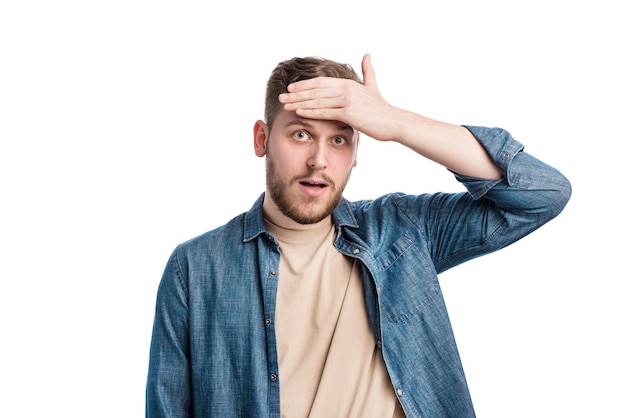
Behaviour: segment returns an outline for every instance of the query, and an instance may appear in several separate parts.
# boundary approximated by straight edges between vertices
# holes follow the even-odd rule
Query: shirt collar
[[[263,192],[253,205],[249,211],[244,214],[244,242],[251,241],[261,234],[269,234],[269,231],[264,221],[262,206],[265,194]],[[332,213],[333,220],[337,228],[347,227],[358,228],[358,223],[350,207],[350,202],[342,197],[338,205]]]

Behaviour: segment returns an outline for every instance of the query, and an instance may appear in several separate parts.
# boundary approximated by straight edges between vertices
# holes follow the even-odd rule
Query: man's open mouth
[[[326,184],[318,183],[314,183],[303,181],[301,181],[300,184],[307,187],[311,187],[324,188],[328,186]]]

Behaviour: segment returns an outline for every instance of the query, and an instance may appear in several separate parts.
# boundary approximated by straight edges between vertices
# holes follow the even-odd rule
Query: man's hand
[[[321,77],[296,82],[288,86],[288,92],[279,95],[279,101],[284,104],[285,110],[294,111],[303,118],[341,121],[370,137],[382,141],[395,141],[406,146],[421,155],[458,173],[480,178],[499,179],[502,175],[482,146],[466,128],[428,118],[416,113],[395,107],[385,101],[379,91],[369,54],[362,59],[363,85],[348,79]]]
[[[394,139],[394,130],[403,114],[402,110],[393,107],[384,100],[379,91],[369,53],[362,59],[363,85],[352,80],[339,78],[321,77],[296,82],[288,86],[288,92],[279,95],[279,101],[284,104],[284,110],[294,111],[300,116],[311,119],[334,120],[343,122],[372,138],[385,141]]]

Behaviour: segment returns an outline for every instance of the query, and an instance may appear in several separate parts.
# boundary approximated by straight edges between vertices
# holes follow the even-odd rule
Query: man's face
[[[343,122],[306,119],[299,117],[295,113],[282,110],[278,113],[270,133],[265,124],[259,121],[255,127],[255,149],[257,156],[266,156],[266,194],[284,215],[301,224],[312,224],[323,220],[334,210],[341,198],[352,169],[356,164],[356,153],[358,145],[358,133]]]

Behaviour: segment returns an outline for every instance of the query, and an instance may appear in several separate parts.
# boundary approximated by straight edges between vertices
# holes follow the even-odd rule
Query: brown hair
[[[320,76],[350,79],[362,83],[361,79],[350,65],[318,57],[296,57],[289,60],[279,63],[272,72],[267,84],[266,90],[265,107],[265,121],[270,129],[278,112],[282,106],[278,99],[279,94],[286,92],[289,84],[298,81],[313,78]]]

